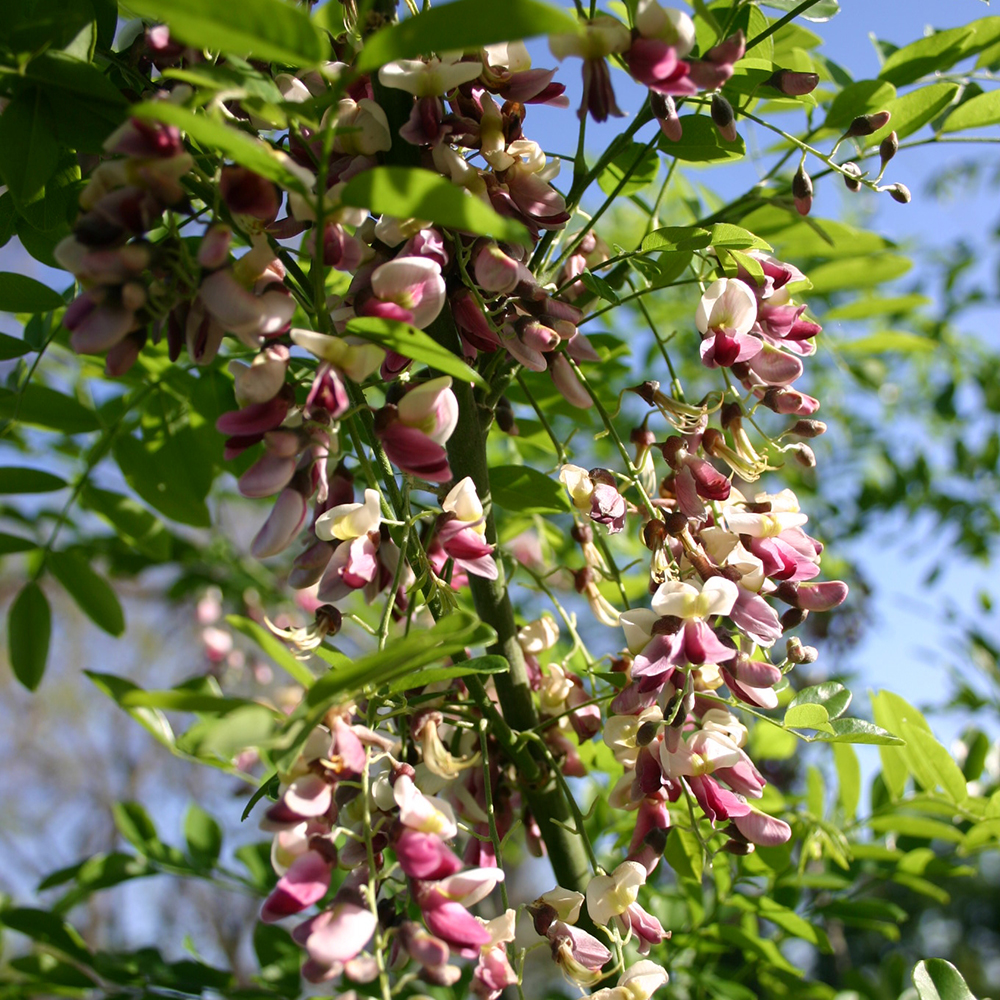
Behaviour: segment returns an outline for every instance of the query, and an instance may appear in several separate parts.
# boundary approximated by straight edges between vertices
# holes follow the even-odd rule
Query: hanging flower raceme
[[[457,426],[459,413],[457,400],[451,388],[452,381],[449,376],[442,376],[419,384],[409,389],[396,404],[388,404],[375,414],[375,430],[390,461],[400,469],[429,482],[444,483],[453,478],[444,447]]]

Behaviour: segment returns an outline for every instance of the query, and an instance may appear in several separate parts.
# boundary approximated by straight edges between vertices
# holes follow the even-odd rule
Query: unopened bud
[[[323,604],[315,611],[316,624],[325,626],[327,636],[333,636],[338,634],[342,626],[343,619],[341,611],[333,605],[329,604]]]
[[[640,726],[636,735],[636,745],[642,747],[646,746],[654,740],[657,734],[659,727],[659,722],[647,721]]]
[[[844,182],[847,189],[853,193],[857,193],[861,190],[862,184],[860,179],[862,172],[857,163],[849,162],[843,163],[844,177]]]
[[[672,97],[650,90],[650,108],[659,125],[660,130],[667,139],[673,142],[679,141],[682,137],[682,125]]]
[[[817,462],[815,454],[811,447],[803,443],[798,443],[790,446],[789,450],[797,464],[810,469],[816,467]]]
[[[720,422],[725,429],[730,429],[730,425],[735,421],[739,421],[743,414],[743,410],[741,404],[737,401],[731,401],[723,404],[720,413]]]
[[[803,216],[808,215],[811,209],[813,198],[813,186],[811,178],[806,171],[803,163],[799,167],[792,180],[792,193],[796,209]]]
[[[704,431],[702,439],[702,446],[706,453],[714,457],[718,448],[725,446],[725,436],[718,429],[709,427]]]
[[[809,419],[803,419],[798,421],[791,427],[787,433],[800,437],[807,438],[815,438],[825,433],[827,429],[827,424],[822,421]]]
[[[898,137],[896,132],[892,131],[884,138],[880,144],[879,149],[881,164],[881,170],[884,170],[889,161],[894,157],[899,147]]]
[[[908,204],[911,200],[911,194],[908,188],[899,182],[889,186],[885,189],[896,202],[903,204]]]
[[[808,617],[808,610],[797,608],[790,608],[780,617],[780,622],[783,631],[788,631],[800,625]]]
[[[889,122],[891,115],[890,111],[883,110],[876,112],[858,116],[851,123],[844,135],[845,138],[861,137],[871,135],[883,127]]]
[[[582,545],[593,543],[593,532],[589,524],[579,523],[574,525],[571,531],[571,536],[577,543]]]
[[[789,637],[786,642],[786,656],[789,661],[795,664],[807,664],[815,662],[818,657],[818,651],[815,647],[803,645],[801,641],[798,637]]]
[[[497,424],[503,433],[513,436],[518,436],[519,433],[512,405],[506,397],[501,397],[497,405],[495,412],[495,416]]]
[[[772,87],[778,90],[786,96],[803,96],[812,92],[818,84],[819,78],[817,73],[800,72],[787,69],[778,69],[765,81],[764,85]]]
[[[655,442],[656,438],[655,434],[646,427],[642,426],[633,429],[630,433],[630,442],[644,449],[651,447]]]
[[[667,529],[663,521],[653,519],[646,522],[643,527],[642,532],[642,539],[645,546],[651,551],[658,551],[663,545],[668,533]]]
[[[755,845],[749,842],[731,839],[722,846],[722,850],[727,853],[739,856],[745,856],[754,853]]]
[[[679,536],[687,529],[688,523],[688,518],[683,512],[675,511],[666,516],[664,523],[664,527],[667,533],[672,536]]]
[[[712,98],[710,113],[713,121],[723,139],[730,142],[735,142],[737,138],[735,122],[735,113],[729,101],[720,94],[716,93]]]

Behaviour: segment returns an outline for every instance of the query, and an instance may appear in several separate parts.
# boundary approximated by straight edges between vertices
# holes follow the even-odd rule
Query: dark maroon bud
[[[659,388],[659,382],[647,381],[636,386],[632,387],[628,390],[640,396],[647,404],[651,406],[655,405],[655,395]]]
[[[818,84],[819,80],[818,74],[805,72],[800,72],[787,69],[778,69],[766,80],[764,85],[772,87],[778,90],[786,96],[803,96],[812,92]]]
[[[661,452],[664,458],[672,467],[676,467],[676,461],[677,453],[685,448],[685,441],[680,437],[675,435],[668,438],[661,446]]]
[[[731,424],[739,420],[743,415],[743,410],[741,404],[737,401],[731,401],[723,404],[720,413],[720,422],[725,429],[729,429]]]
[[[309,841],[309,849],[319,854],[329,863],[333,866],[336,866],[338,862],[338,854],[337,849],[333,842],[326,837],[320,836],[312,836]]]
[[[580,545],[593,543],[593,531],[589,524],[575,524],[571,530],[571,537]]]
[[[800,215],[808,215],[811,209],[813,197],[813,186],[811,178],[806,171],[803,163],[799,167],[792,180],[792,193],[796,208]]]
[[[815,453],[811,447],[803,443],[796,443],[788,448],[796,463],[805,468],[815,468],[817,463]]]
[[[687,529],[688,523],[688,519],[686,515],[679,511],[674,511],[666,516],[664,523],[664,527],[667,534],[675,537],[681,535]]]
[[[658,123],[661,131],[668,140],[676,142],[682,138],[682,124],[678,115],[675,103],[672,97],[655,91],[650,91],[649,96],[651,110]]]
[[[684,624],[684,620],[676,616],[670,615],[659,617],[653,625],[651,631],[652,635],[669,635],[676,634]]]
[[[639,446],[644,449],[652,446],[655,442],[655,435],[644,426],[632,430],[630,434],[630,442]]]
[[[342,626],[342,613],[334,606],[330,604],[323,604],[316,611],[316,623],[325,625],[328,635],[332,636],[338,634]]]
[[[900,183],[895,183],[885,189],[896,202],[903,204],[908,204],[911,200],[911,194],[908,188],[904,185]]]
[[[754,845],[745,841],[731,839],[723,845],[722,850],[727,853],[739,856],[745,856],[753,853],[755,849]]]
[[[651,551],[655,552],[662,548],[667,535],[667,531],[663,522],[659,520],[650,520],[645,523],[642,530],[642,539],[645,546]]]
[[[379,923],[386,928],[394,926],[398,922],[398,917],[394,901],[389,899],[383,898],[377,903],[377,911]]]
[[[780,621],[783,631],[788,631],[798,626],[805,620],[808,615],[808,611],[798,608],[791,608],[781,616]]]
[[[884,170],[889,161],[894,157],[899,148],[899,143],[896,131],[892,131],[880,142],[879,151],[881,163],[881,170]]]
[[[573,572],[574,580],[574,587],[578,593],[583,593],[593,581],[593,571],[588,567],[584,567]]]
[[[659,723],[651,721],[647,721],[640,726],[636,735],[636,742],[638,746],[646,746],[654,740],[658,731]]]
[[[723,139],[730,142],[736,142],[737,134],[735,123],[735,113],[729,101],[720,94],[716,93],[712,96],[711,109],[711,117]]]
[[[725,438],[721,431],[714,428],[707,428],[703,435],[702,442],[702,446],[707,454],[714,456],[718,449],[725,446]]]
[[[844,135],[845,138],[862,137],[874,134],[889,122],[891,115],[890,111],[883,110],[876,112],[858,116],[851,123]]]
[[[606,485],[616,487],[617,483],[614,475],[610,470],[599,467],[589,470],[588,475],[592,481]]]
[[[861,190],[862,186],[860,178],[862,174],[861,168],[854,161],[849,161],[842,165],[845,172],[843,176],[845,185],[850,192],[857,193]]]
[[[501,397],[496,406],[495,415],[497,423],[501,430],[506,434],[513,436],[518,436],[518,430],[512,405],[506,397]]]
[[[798,421],[791,427],[787,433],[800,437],[809,438],[815,438],[825,433],[827,429],[827,425],[822,421],[810,419],[803,419]]]

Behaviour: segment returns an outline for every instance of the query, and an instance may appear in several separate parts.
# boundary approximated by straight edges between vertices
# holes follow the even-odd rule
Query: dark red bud
[[[896,183],[885,189],[896,202],[903,204],[908,204],[911,200],[911,194],[908,188],[904,185],[900,183]]]
[[[883,127],[890,121],[891,112],[884,110],[868,114],[858,116],[851,123],[844,135],[845,138],[861,137],[871,135]]]

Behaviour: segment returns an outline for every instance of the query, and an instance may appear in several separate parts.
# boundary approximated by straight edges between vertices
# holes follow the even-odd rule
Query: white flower
[[[332,336],[309,330],[293,328],[290,335],[293,343],[308,351],[321,360],[331,363],[355,382],[361,382],[379,368],[385,358],[385,351],[376,345],[351,339]]]
[[[472,478],[467,476],[458,482],[449,492],[442,502],[442,509],[446,512],[455,514],[458,520],[465,522],[481,522],[485,513]],[[485,531],[485,524],[474,524],[473,527],[481,534]]]
[[[315,529],[317,537],[324,541],[341,540],[349,540],[361,537],[372,531],[377,531],[381,523],[380,495],[375,489],[365,489],[365,502],[338,505],[323,513],[317,520]]]
[[[660,966],[650,960],[641,960],[627,969],[620,978],[617,986],[599,990],[581,1000],[649,1000],[657,989],[669,981],[668,973]]]
[[[566,464],[561,467],[559,475],[560,480],[566,488],[575,507],[579,510],[589,512],[591,508],[591,501],[594,490],[594,484],[586,470],[576,465]]]
[[[568,56],[577,56],[589,60],[601,59],[614,53],[625,52],[631,45],[631,34],[626,26],[609,15],[600,15],[578,28],[578,32],[553,35],[549,37],[549,47],[552,55],[561,61]]]
[[[613,917],[622,914],[637,900],[639,887],[644,884],[647,872],[644,866],[634,861],[625,861],[617,867],[610,876],[596,876],[590,880],[586,892],[588,912],[596,924],[607,925]]]
[[[703,335],[712,330],[725,330],[733,334],[747,334],[756,322],[757,310],[756,299],[746,284],[736,279],[721,278],[711,284],[702,297],[696,310],[696,326]]]
[[[696,41],[696,33],[694,23],[686,13],[675,9],[665,9],[655,0],[639,0],[635,15],[635,27],[644,38],[655,38],[673,47],[678,58],[682,58],[692,50]]]
[[[432,97],[447,94],[461,84],[472,81],[482,74],[482,62],[460,62],[456,59],[443,60],[432,58],[426,61],[419,60],[399,60],[385,64],[379,71],[379,79],[383,86],[406,91],[418,97]]]
[[[697,618],[705,619],[712,615],[728,615],[736,602],[739,593],[737,585],[731,581],[722,577],[716,576],[700,585],[675,581],[667,581],[658,588],[652,600],[653,610],[660,616],[673,616],[685,619]]]
[[[660,616],[653,610],[642,608],[634,608],[621,613],[619,621],[624,630],[627,647],[633,655],[641,652],[651,639],[653,626]]]
[[[523,652],[530,655],[535,655],[553,647],[558,640],[560,632],[559,625],[550,614],[544,613],[540,618],[524,626],[518,631],[517,638]]]

